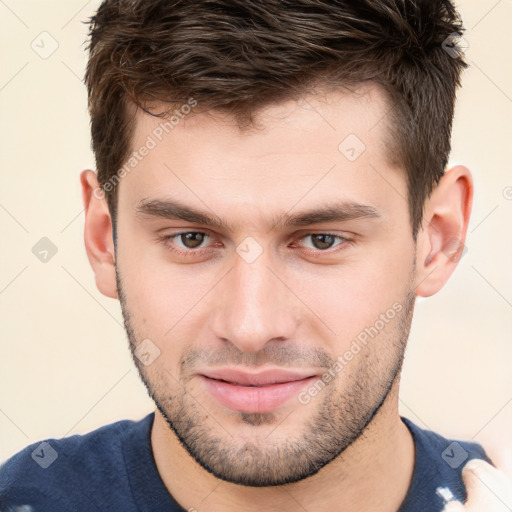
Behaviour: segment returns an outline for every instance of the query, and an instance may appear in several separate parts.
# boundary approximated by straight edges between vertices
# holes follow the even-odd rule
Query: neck
[[[151,436],[152,447],[158,471],[166,487],[175,500],[186,510],[204,510],[208,512],[233,512],[241,510],[250,512],[264,510],[271,512],[290,512],[301,509],[325,512],[335,510],[339,512],[388,512],[398,510],[407,493],[412,477],[414,465],[414,444],[410,432],[400,419],[398,411],[398,378],[381,408],[359,438],[340,455],[316,474],[297,483],[268,487],[245,487],[218,479],[198,465],[181,444],[160,413],[156,411]]]

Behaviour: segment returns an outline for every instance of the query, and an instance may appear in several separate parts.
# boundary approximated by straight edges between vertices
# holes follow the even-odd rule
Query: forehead
[[[384,89],[376,83],[370,83],[347,89],[316,89],[314,93],[297,99],[292,99],[260,109],[254,113],[255,123],[241,129],[233,117],[226,113],[209,109],[199,101],[190,98],[187,102],[173,106],[167,119],[151,116],[140,110],[136,112],[132,149],[136,150],[145,144],[146,138],[150,136],[158,143],[174,140],[182,140],[208,134],[208,139],[200,141],[203,147],[207,147],[210,139],[214,138],[216,146],[223,144],[222,149],[231,149],[235,146],[240,153],[246,151],[247,156],[262,157],[262,151],[258,144],[263,144],[268,149],[277,148],[282,149],[282,144],[286,142],[286,148],[300,152],[305,149],[302,145],[309,134],[323,134],[326,144],[334,145],[349,133],[356,135],[367,145],[384,144],[390,133],[390,119],[391,103]],[[317,147],[320,141],[310,138],[309,142]],[[162,110],[169,107],[163,104]]]
[[[386,200],[397,200],[389,194],[406,196],[404,172],[389,163],[389,105],[382,90],[374,85],[357,88],[354,92],[338,91],[324,92],[270,106],[257,113],[255,126],[241,131],[233,118],[218,111],[201,112],[201,104],[197,103],[198,113],[192,108],[177,106],[175,118],[163,119],[138,111],[132,143],[132,155],[139,153],[133,168],[126,164],[127,171],[120,184],[119,198],[134,208],[144,200],[172,198],[197,205],[210,203],[234,208],[277,211],[276,204],[288,210],[296,202],[321,198],[373,203],[378,210]]]

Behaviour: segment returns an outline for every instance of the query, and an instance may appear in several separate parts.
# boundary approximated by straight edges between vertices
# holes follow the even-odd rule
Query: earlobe
[[[425,204],[422,228],[418,235],[416,267],[417,271],[416,292],[418,296],[427,297],[437,293],[446,283],[466,251],[465,242],[472,204],[473,194],[473,183],[470,171],[464,166],[455,166],[447,171],[443,176]]]
[[[95,275],[96,285],[101,293],[112,298],[118,298],[115,271],[115,250],[112,235],[112,224],[109,209],[103,192],[99,186],[96,175],[92,170],[84,170],[80,176],[85,214],[84,241],[88,258]]]

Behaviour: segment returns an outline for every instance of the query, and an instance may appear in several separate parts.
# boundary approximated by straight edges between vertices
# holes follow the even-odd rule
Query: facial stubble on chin
[[[341,454],[360,437],[385,402],[393,385],[400,375],[414,308],[415,295],[411,289],[402,302],[404,307],[399,314],[395,338],[392,343],[393,354],[387,354],[388,362],[383,366],[381,362],[384,358],[369,349],[370,344],[355,357],[361,358],[358,368],[345,383],[344,389],[337,391],[334,384],[339,379],[335,379],[310,403],[316,408],[314,414],[306,421],[300,434],[294,438],[285,435],[273,443],[273,438],[287,418],[283,418],[277,413],[252,413],[238,412],[237,416],[243,424],[255,427],[262,425],[274,425],[273,435],[254,441],[238,439],[232,433],[233,427],[225,428],[221,425],[225,418],[213,418],[208,404],[201,403],[187,392],[186,383],[164,370],[156,371],[144,366],[134,354],[136,346],[144,338],[137,335],[120,275],[116,266],[116,279],[124,322],[133,358],[141,379],[154,403],[181,444],[196,462],[215,477],[235,484],[254,487],[274,486],[297,482],[314,475]],[[272,353],[278,359],[285,360],[286,354],[274,346]],[[327,353],[318,359],[326,366],[326,361],[335,362]],[[166,382],[175,382],[175,389],[169,393]],[[184,357],[181,364],[186,360],[191,363],[195,357]],[[297,402],[297,407],[305,407]],[[265,361],[275,362],[273,358]]]

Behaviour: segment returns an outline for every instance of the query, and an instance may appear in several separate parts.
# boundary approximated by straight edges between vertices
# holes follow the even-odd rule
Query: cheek
[[[168,262],[164,264],[140,260],[129,269],[131,262],[123,267],[123,286],[128,302],[127,306],[136,332],[141,339],[148,338],[154,340],[165,355],[165,360],[172,366],[193,339],[206,339],[205,332],[198,332],[207,325],[205,314],[212,304],[211,289],[222,274],[212,268],[195,271],[192,265],[173,265]]]
[[[405,242],[400,249],[386,248],[380,247],[367,252],[365,259],[355,260],[346,265],[334,266],[316,272],[313,278],[306,280],[299,275],[291,276],[295,292],[322,321],[326,325],[336,334],[334,340],[338,352],[344,350],[359,333],[372,326],[380,319],[380,315],[387,315],[386,319],[398,317],[395,312],[405,306],[404,301],[412,285],[412,275],[414,255]],[[318,322],[318,332],[329,333]],[[309,317],[313,318],[310,313],[305,311]],[[388,322],[389,327],[395,322]]]
[[[153,319],[160,319],[168,325],[172,325],[175,316],[182,314],[192,306],[194,298],[201,293],[201,288],[205,286],[202,273],[197,265],[181,265],[174,263],[161,245],[154,241],[144,232],[137,233],[134,227],[134,235],[130,237],[125,249],[121,255],[121,267],[123,280],[131,303],[137,307],[137,311]]]

